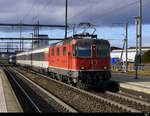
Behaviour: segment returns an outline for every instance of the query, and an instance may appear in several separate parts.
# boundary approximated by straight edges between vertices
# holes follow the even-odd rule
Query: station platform
[[[5,74],[2,68],[0,66],[0,113],[6,113],[19,112],[23,112],[23,111],[20,104],[19,103],[15,94]]]
[[[112,76],[111,80],[118,81],[120,82],[120,87],[121,87],[134,90],[136,91],[143,92],[149,94],[150,94],[150,77],[148,76],[144,76],[138,75],[137,80],[136,77],[134,74],[118,73],[113,73],[112,71]]]

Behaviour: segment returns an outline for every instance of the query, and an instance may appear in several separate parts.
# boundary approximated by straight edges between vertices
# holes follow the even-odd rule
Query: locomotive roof
[[[27,51],[19,53],[16,54],[20,55],[18,54],[23,54],[31,52],[38,50],[45,49],[50,47],[61,46],[59,45],[64,45],[72,43],[79,42],[80,43],[81,42],[85,42],[83,43],[88,44],[89,42],[89,44],[93,43],[98,44],[102,44],[106,45],[106,44],[110,45],[108,41],[103,39],[90,39],[76,38],[68,38],[70,39],[63,40],[59,42],[50,44],[51,45],[40,47],[41,48],[36,48],[32,50]]]
[[[106,44],[110,45],[108,41],[103,39],[78,39],[73,38],[69,39],[63,40],[62,41],[55,43],[51,44],[50,46],[52,47],[57,46],[64,45],[76,42],[83,42],[88,43],[92,44],[90,43],[101,44]]]

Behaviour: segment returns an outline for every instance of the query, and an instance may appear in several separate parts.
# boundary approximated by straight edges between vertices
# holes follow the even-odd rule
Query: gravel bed
[[[106,93],[92,92],[98,95],[107,98],[105,99],[109,99],[117,102],[118,103],[119,103],[132,108],[138,110],[142,112],[150,112],[150,107],[148,107],[144,105],[139,104],[133,101],[125,99],[121,97],[114,96],[107,93]]]
[[[45,88],[49,91],[53,93],[57,96],[59,96],[59,98],[63,99],[66,103],[70,104],[77,109],[81,109],[78,111],[83,112],[128,112],[124,110],[122,110],[122,109],[115,106],[107,103],[103,101],[94,99],[95,98],[90,97],[86,95],[80,94],[82,93],[77,93],[77,92],[72,90],[72,89],[64,87],[58,83],[55,82],[45,78],[37,76],[37,75],[25,72],[21,70],[22,74],[23,73],[31,79],[40,85],[44,88]]]
[[[125,95],[123,94],[126,94],[130,97],[136,98],[137,99],[142,100],[146,102],[149,102],[150,104],[150,94],[148,94],[141,92],[128,89],[120,87],[121,93],[121,94]]]

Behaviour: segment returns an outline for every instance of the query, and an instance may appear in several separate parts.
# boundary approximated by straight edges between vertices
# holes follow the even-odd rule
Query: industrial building
[[[121,59],[121,53],[122,55],[122,61],[125,62],[126,60],[126,51],[121,49],[116,48],[118,49],[113,49],[111,52],[111,58]],[[127,61],[130,62],[134,62],[135,61],[136,49],[135,47],[131,47],[129,48],[128,49],[128,57]],[[150,50],[150,47],[142,47],[142,53],[143,55],[146,51]]]
[[[33,40],[33,48],[36,48],[46,46],[50,43],[49,42],[48,40],[39,40],[37,39],[40,38],[47,38],[48,39],[48,35],[37,35],[39,36],[34,38],[38,38],[35,40]]]

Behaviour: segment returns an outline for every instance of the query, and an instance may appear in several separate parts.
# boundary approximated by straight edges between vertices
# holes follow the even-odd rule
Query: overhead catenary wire
[[[36,5],[32,3],[31,7],[29,9],[26,13],[21,20],[24,22],[24,20],[32,11],[32,9],[34,9]]]
[[[137,3],[139,2],[136,0],[136,1],[126,4],[123,6],[121,6],[117,8],[113,8],[108,11],[110,12],[107,12],[101,15],[97,18],[89,20],[91,22],[104,19],[104,17],[105,19],[107,15],[108,16],[112,14],[113,13],[118,13],[118,10],[119,12],[122,8],[123,9],[128,6],[129,9],[129,5],[130,6],[132,6],[136,4]],[[127,9],[125,9],[125,10],[129,10]],[[97,26],[99,26],[98,24]]]
[[[52,5],[53,0],[49,0],[48,2],[45,2],[45,6],[44,4],[42,8],[41,6],[41,8],[38,12],[36,16],[34,16],[34,19],[40,20],[40,15],[41,17],[43,10],[44,12],[44,8],[45,10],[51,2]]]
[[[79,14],[87,10],[87,6],[88,8],[92,5],[90,4],[88,4],[88,5],[77,13],[68,18],[68,20],[70,20],[74,18]],[[89,1],[91,0],[88,0],[87,4]]]
[[[108,16],[114,12],[118,13],[117,12],[121,10],[119,9],[122,9],[128,6],[128,7],[133,5],[137,3],[139,1],[135,0],[137,1],[131,2],[129,3],[117,8],[115,7],[111,9],[109,9],[109,11],[99,16],[98,18],[94,19],[93,20],[93,16],[90,20],[88,19],[89,22],[91,22],[95,21],[99,19],[100,20],[104,18],[106,18],[106,16]],[[87,8],[87,6],[81,11],[73,16],[69,18],[69,20],[73,19],[77,19],[78,18],[82,15],[83,15],[83,12],[84,14],[84,16],[86,12],[83,11],[85,11],[89,9],[89,7],[91,12],[92,10],[98,8],[100,3],[100,2],[96,4],[97,5],[93,7],[89,6]],[[80,15],[77,15],[78,14]]]

